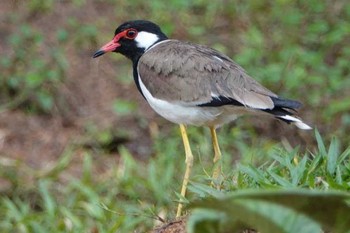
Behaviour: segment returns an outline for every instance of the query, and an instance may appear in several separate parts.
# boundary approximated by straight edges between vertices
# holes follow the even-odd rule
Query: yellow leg
[[[180,124],[180,128],[181,134],[182,137],[185,150],[186,159],[185,161],[186,165],[186,169],[185,173],[181,190],[181,196],[185,197],[187,187],[189,180],[190,175],[192,166],[193,166],[193,157],[190,146],[189,141],[187,135],[185,126],[182,124]],[[177,209],[176,217],[180,217],[181,215],[183,204],[180,202]]]
[[[221,174],[222,165],[221,156],[221,152],[219,146],[217,137],[215,128],[211,126],[210,129],[214,151],[214,160],[213,158],[214,165],[212,178],[215,180],[218,179]]]

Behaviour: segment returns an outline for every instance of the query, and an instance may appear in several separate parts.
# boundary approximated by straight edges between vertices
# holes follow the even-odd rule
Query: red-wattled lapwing
[[[185,196],[187,186],[193,161],[193,157],[187,135],[185,125],[207,126],[210,128],[214,150],[214,161],[213,178],[217,179],[221,172],[221,155],[215,130],[218,126],[231,121],[244,114],[263,114],[270,115],[285,122],[295,124],[298,128],[306,130],[311,128],[294,115],[294,111],[301,106],[299,102],[282,98],[265,88],[247,74],[245,70],[228,57],[213,49],[201,45],[170,39],[165,35],[157,25],[149,21],[137,20],[124,23],[118,27],[112,40],[105,45],[93,55],[94,59],[108,52],[114,52],[121,53],[133,62],[133,76],[138,89],[153,109],[160,115],[170,121],[179,124],[186,154],[186,170],[180,195]],[[180,202],[177,211],[177,216],[181,215],[182,205]]]

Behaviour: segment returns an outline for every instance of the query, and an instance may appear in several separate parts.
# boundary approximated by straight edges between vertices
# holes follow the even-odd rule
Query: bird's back
[[[215,112],[217,119],[221,115],[225,122],[247,113],[261,111],[274,115],[278,118],[288,122],[292,122],[299,119],[294,117],[285,119],[282,117],[294,115],[289,110],[293,110],[300,107],[300,103],[296,101],[281,98],[260,84],[246,73],[244,69],[228,57],[213,49],[203,46],[176,40],[165,40],[152,47],[141,56],[138,62],[138,72],[141,80],[144,86],[152,97],[152,98],[183,107],[190,107],[209,112]],[[169,120],[174,121],[166,117],[162,114],[151,104],[155,110]],[[208,122],[218,122],[212,119]],[[228,116],[222,116],[223,113]]]

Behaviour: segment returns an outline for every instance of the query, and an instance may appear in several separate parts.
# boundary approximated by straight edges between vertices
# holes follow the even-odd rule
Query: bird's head
[[[93,58],[98,57],[108,52],[115,52],[120,53],[134,61],[140,57],[148,48],[157,43],[168,38],[161,30],[159,26],[149,21],[143,20],[135,20],[133,21],[129,21],[122,24],[115,30],[115,34],[112,40],[100,48],[93,56]]]

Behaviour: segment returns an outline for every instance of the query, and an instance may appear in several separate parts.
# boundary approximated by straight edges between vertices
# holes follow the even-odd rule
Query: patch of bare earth
[[[124,145],[138,158],[145,160],[152,154],[152,132],[156,127],[154,121],[167,127],[172,124],[167,123],[153,112],[138,92],[133,82],[126,83],[118,82],[116,77],[121,74],[120,67],[127,63],[126,59],[112,62],[108,57],[103,57],[97,61],[92,59],[92,55],[102,44],[78,46],[74,41],[69,41],[63,49],[69,65],[59,91],[59,95],[64,101],[64,106],[56,106],[55,114],[47,115],[32,115],[19,110],[0,111],[0,159],[20,160],[28,166],[34,169],[43,169],[59,159],[69,146],[79,145],[74,151],[73,162],[70,166],[70,173],[79,175],[83,155],[81,148],[85,145],[94,144],[86,138],[86,126],[91,123],[100,129],[111,129],[117,132],[127,132],[126,138],[117,138],[116,142]],[[8,35],[15,32],[18,26],[9,24],[9,20],[14,12],[21,16],[24,23],[28,24],[45,34],[47,44],[42,47],[58,46],[55,40],[55,34],[59,28],[66,28],[70,35],[77,32],[68,28],[67,19],[73,18],[82,25],[95,24],[102,14],[107,19],[113,19],[113,27],[105,21],[99,22],[99,30],[102,34],[108,31],[112,37],[113,30],[120,22],[130,19],[120,19],[115,14],[114,10],[101,1],[88,1],[80,7],[72,7],[70,1],[55,1],[55,5],[49,13],[30,15],[25,1],[2,0],[0,4],[0,48],[3,56],[8,56],[13,52],[8,43]],[[111,107],[116,98],[126,99],[138,103],[137,111],[127,118],[120,116],[113,111]],[[185,233],[186,218],[168,222],[154,229],[151,233]],[[276,133],[276,123],[269,125],[262,122],[257,124],[257,129],[267,135],[270,131],[278,140],[284,133],[282,128]],[[113,151],[107,156],[101,156],[95,162],[101,166],[95,169],[102,173],[110,161],[118,158],[118,151]],[[6,180],[0,180],[0,190],[11,188]],[[298,133],[292,130],[291,139]],[[131,80],[131,64],[129,75]],[[294,144],[298,144],[297,140]]]
[[[63,100],[64,106],[57,105],[53,114],[45,116],[30,115],[19,111],[0,112],[0,140],[1,155],[17,158],[22,158],[27,162],[36,166],[45,161],[58,158],[70,142],[78,140],[85,132],[87,124],[92,122],[100,129],[126,130],[128,134],[127,140],[123,142],[137,157],[145,159],[151,154],[150,122],[155,122],[171,126],[153,112],[138,92],[133,81],[125,83],[118,81],[117,77],[121,75],[128,75],[132,79],[131,65],[125,58],[114,62],[107,56],[97,60],[91,58],[92,54],[101,46],[100,41],[81,45],[72,39],[61,49],[63,49],[69,66],[59,89],[59,95]],[[127,20],[118,18],[109,4],[98,1],[87,1],[79,7],[74,6],[70,1],[56,1],[53,8],[48,12],[34,14],[30,12],[26,1],[3,0],[0,4],[0,47],[4,54],[1,56],[7,56],[13,53],[8,43],[8,36],[18,31],[18,25],[10,24],[14,12],[21,16],[22,22],[45,34],[45,44],[42,53],[54,46],[61,46],[56,40],[57,29],[66,29],[73,39],[77,32],[68,26],[67,19],[75,19],[80,25],[96,25],[97,19],[101,20],[98,24],[98,30],[104,39],[106,32],[113,33],[113,29],[121,22]],[[256,122],[252,121],[258,132],[279,140],[285,136],[294,145],[309,139],[301,137],[299,131],[270,120],[268,125],[265,121]],[[127,118],[119,116],[112,109],[113,102],[118,98],[124,99],[138,103],[137,111]],[[120,69],[127,64],[129,68],[127,71]],[[285,133],[285,127],[288,127],[289,134]],[[109,19],[113,19],[112,27]]]
[[[186,217],[185,217],[164,223],[153,230],[149,233],[186,233],[186,225],[187,221]]]
[[[164,223],[157,227],[149,233],[185,233],[187,232],[186,228],[187,220],[187,216],[181,218]],[[258,232],[252,229],[247,229],[239,233],[258,233]]]
[[[94,60],[90,57],[99,45],[78,47],[72,40],[64,48],[69,67],[59,90],[59,96],[65,101],[63,106],[57,105],[53,114],[47,115],[32,115],[19,110],[0,111],[0,155],[16,159],[20,159],[34,167],[39,167],[44,163],[59,158],[65,148],[73,142],[79,142],[86,133],[86,125],[93,124],[100,130],[107,129],[118,131],[127,129],[127,138],[123,142],[136,156],[145,159],[151,154],[149,131],[148,127],[141,127],[139,123],[139,116],[146,116],[146,122],[154,116],[132,83],[124,84],[117,83],[118,68],[106,59]],[[102,12],[104,16],[109,15],[113,19],[113,10],[109,9],[107,4],[99,3],[95,5],[95,1],[89,1],[81,7],[73,7],[69,1],[57,1],[54,8],[49,13],[33,14],[29,12],[25,1],[18,1],[6,0],[1,3],[0,18],[1,22],[0,31],[5,32],[0,34],[0,47],[5,53],[5,57],[13,52],[8,45],[8,35],[17,31],[18,25],[9,24],[11,16],[15,11],[22,16],[24,22],[46,35],[44,48],[51,46],[58,46],[55,37],[56,30],[67,27],[70,34],[74,33],[67,25],[67,18],[73,18],[85,25],[92,24]],[[112,109],[112,105],[116,98],[121,98],[140,103],[137,112],[132,116],[128,118],[119,117]],[[135,141],[139,142],[136,146]]]
[[[7,165],[19,162],[30,169],[41,171],[46,169],[59,160],[67,148],[72,148],[73,158],[67,171],[74,176],[79,176],[85,149],[90,145],[96,145],[96,141],[87,132],[87,128],[90,124],[97,128],[97,131],[110,130],[115,134],[113,149],[105,153],[106,156],[95,155],[94,168],[97,172],[104,173],[110,163],[119,159],[118,151],[114,148],[123,143],[138,159],[146,160],[152,153],[152,140],[149,127],[156,116],[143,100],[132,81],[125,84],[118,82],[119,66],[122,66],[129,61],[124,60],[118,64],[113,63],[106,57],[96,60],[92,59],[92,54],[101,46],[97,41],[95,45],[88,44],[80,46],[77,42],[71,39],[61,48],[67,60],[68,67],[59,87],[57,96],[62,100],[62,104],[56,104],[52,113],[45,115],[38,115],[29,113],[22,109],[5,110],[0,108],[0,157],[1,163]],[[108,5],[101,2],[89,1],[80,7],[73,7],[70,1],[56,1],[49,13],[32,14],[28,9],[27,2],[23,1],[3,0],[0,4],[0,48],[3,56],[10,56],[14,52],[9,43],[9,35],[17,32],[20,25],[12,23],[14,11],[21,20],[20,24],[28,24],[37,31],[43,33],[45,39],[39,53],[32,56],[40,56],[49,54],[50,47],[61,46],[56,39],[57,30],[64,28],[73,39],[76,33],[67,23],[67,19],[74,18],[82,25],[94,25],[101,14],[108,18],[114,18],[114,12]],[[113,103],[117,98],[121,98],[138,103],[138,109],[130,116],[126,117],[117,115],[112,108]],[[0,191],[6,192],[11,191],[11,184],[5,179],[0,178]],[[0,98],[0,106],[5,103]],[[110,25],[102,24],[106,26],[110,29]],[[99,31],[103,31],[102,26]],[[116,21],[116,25],[120,22]]]

